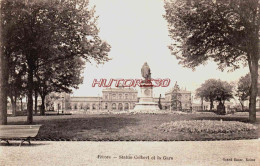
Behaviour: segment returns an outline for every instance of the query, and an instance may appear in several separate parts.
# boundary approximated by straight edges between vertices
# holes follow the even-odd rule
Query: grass
[[[43,124],[36,138],[39,139],[64,140],[92,140],[96,141],[111,140],[120,141],[118,140],[150,141],[155,141],[190,140],[215,140],[238,139],[247,139],[258,138],[260,122],[260,117],[257,118],[257,123],[254,125],[258,126],[258,130],[252,131],[244,131],[236,133],[209,133],[205,132],[197,133],[192,133],[180,131],[170,132],[165,132],[160,130],[159,126],[166,122],[189,120],[214,120],[233,121],[248,122],[248,116],[238,116],[234,115],[230,116],[224,116],[209,114],[187,114],[183,115],[169,114],[139,114],[131,115],[125,114],[111,115],[92,115],[85,114],[81,115],[67,115],[45,116],[34,116],[34,124]],[[8,117],[8,124],[26,124],[26,116],[21,116],[19,117]]]

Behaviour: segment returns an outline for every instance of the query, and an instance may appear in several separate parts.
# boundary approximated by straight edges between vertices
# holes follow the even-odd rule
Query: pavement
[[[5,143],[1,143],[0,148],[0,166],[15,165],[38,166],[66,165],[70,166],[75,165],[110,165],[108,166],[119,165],[128,166],[135,165],[149,166],[151,165],[162,166],[173,165],[198,166],[233,165],[245,165],[256,166],[260,165],[259,158],[260,160],[260,139],[253,140],[201,141],[195,141],[149,142],[96,142],[80,141],[76,142],[68,141],[32,141],[32,146],[25,143],[19,147],[19,141],[11,141],[12,145],[6,145]]]

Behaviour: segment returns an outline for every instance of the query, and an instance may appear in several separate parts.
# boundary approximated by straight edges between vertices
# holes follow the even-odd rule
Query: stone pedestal
[[[140,113],[155,113],[159,111],[160,110],[157,103],[154,102],[153,97],[153,86],[151,82],[145,83],[146,82],[142,82],[140,87],[141,91],[141,94],[140,99],[138,103],[136,103],[134,110],[131,112]]]

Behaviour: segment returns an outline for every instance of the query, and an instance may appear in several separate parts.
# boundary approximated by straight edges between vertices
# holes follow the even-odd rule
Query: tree
[[[0,125],[6,125],[7,123],[7,93],[8,83],[8,79],[7,58],[4,53],[2,47],[1,47],[0,54]],[[0,28],[0,38],[1,46],[2,46],[2,37],[3,31],[2,33],[2,28]],[[2,15],[0,15],[0,20],[1,22],[2,23]],[[1,23],[1,26],[3,25]]]
[[[217,113],[219,114],[223,114],[223,116],[226,112],[225,107],[225,103],[226,99],[228,102],[232,97],[233,99],[233,86],[225,81],[222,81],[218,80],[218,84],[216,90],[216,101],[220,102],[219,103],[217,107]]]
[[[173,44],[169,47],[173,55],[180,59],[180,63],[187,67],[194,69],[195,67],[205,63],[211,59],[218,63],[219,68],[223,70],[226,67],[234,70],[238,68],[242,65],[249,65],[251,79],[250,94],[249,118],[250,122],[256,122],[256,100],[257,92],[258,68],[260,44],[259,40],[260,14],[260,4],[259,0],[207,0],[166,0],[165,4],[166,15],[164,16],[168,23],[170,37],[174,40]]]
[[[46,114],[45,113],[45,97],[52,92],[64,92],[68,93],[72,92],[71,88],[73,88],[77,89],[79,84],[83,83],[83,78],[81,75],[84,68],[84,62],[81,58],[75,57],[75,58],[69,61],[62,61],[64,62],[50,64],[43,66],[39,69],[38,69],[36,74],[38,89],[38,93],[40,94],[42,101],[40,113],[42,115]]]
[[[212,110],[214,101],[218,101],[220,105],[221,104],[224,104],[227,99],[229,101],[233,96],[232,85],[224,81],[213,79],[208,79],[210,80],[206,80],[197,90],[196,88],[196,96],[197,98],[201,98],[208,102],[210,102],[210,110]]]
[[[211,112],[214,105],[213,104],[216,98],[215,90],[216,92],[216,90],[217,80],[213,79],[208,79],[210,80],[206,80],[200,87],[196,89],[196,94],[195,94],[197,98],[201,98],[201,100],[206,100],[204,101],[210,102],[210,110]]]
[[[171,101],[171,105],[172,109],[177,111],[182,110],[182,106],[181,99],[182,95],[181,95],[179,86],[176,81],[174,88],[172,92]]]
[[[17,100],[22,97],[25,92],[25,82],[24,78],[26,69],[26,67],[24,64],[22,65],[17,64],[21,61],[21,58],[24,58],[20,55],[16,56],[13,56],[9,58],[8,59],[9,74],[8,85],[8,97],[10,98],[12,107],[12,115],[15,116],[16,116],[17,104]]]
[[[5,58],[12,56],[23,55],[24,59],[20,64],[26,64],[27,70],[27,95],[28,99],[27,108],[27,122],[32,123],[33,119],[32,115],[33,109],[33,92],[35,88],[34,84],[35,72],[38,67],[53,63],[59,63],[65,61],[69,61],[76,57],[81,57],[90,63],[92,59],[98,63],[103,63],[109,60],[107,53],[110,51],[110,46],[99,38],[96,23],[97,18],[94,15],[94,9],[90,10],[87,8],[89,3],[85,0],[74,1],[72,0],[58,1],[60,0],[48,1],[26,1],[26,2],[17,0],[13,1],[9,0],[5,0],[1,2],[2,27],[4,34],[9,34],[3,36],[2,50],[11,50],[9,54],[5,54]]]
[[[236,95],[238,98],[242,108],[243,111],[244,109],[244,105],[243,103],[246,99],[247,101],[250,94],[250,87],[251,83],[250,74],[246,74],[248,75],[243,76],[239,79],[237,88],[236,93]]]
[[[233,98],[233,86],[227,82],[225,81],[218,80],[217,83],[215,91],[216,97],[216,102],[217,100],[220,104],[221,103],[225,104],[225,101],[231,101],[229,100]]]

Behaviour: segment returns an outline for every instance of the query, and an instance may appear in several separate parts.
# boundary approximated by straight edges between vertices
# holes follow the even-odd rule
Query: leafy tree
[[[256,122],[256,107],[257,85],[258,76],[259,46],[260,8],[260,4],[259,0],[188,0],[165,0],[165,7],[166,13],[164,17],[168,21],[170,37],[174,40],[173,44],[169,47],[173,55],[180,59],[180,63],[187,67],[194,69],[195,67],[205,63],[211,59],[218,63],[220,69],[223,69],[227,67],[234,70],[238,68],[242,65],[248,65],[250,70],[251,77],[250,96],[250,109],[249,118],[250,122]]]
[[[236,93],[236,95],[238,98],[242,108],[243,111],[244,109],[244,105],[243,103],[246,99],[247,101],[250,94],[250,87],[251,83],[250,74],[246,74],[248,75],[243,76],[239,79],[237,88]]]
[[[8,63],[7,58],[4,53],[2,48],[0,51],[0,125],[6,125],[7,123],[7,97],[8,79],[8,69],[7,65]],[[2,28],[0,28],[0,41],[2,41]],[[0,16],[0,20],[2,20],[1,15]]]
[[[176,81],[174,88],[172,92],[171,101],[171,106],[173,110],[178,110],[176,111],[182,110],[182,106],[181,99],[182,95],[181,95],[179,86]]]
[[[1,22],[3,38],[3,42],[1,46],[4,54],[3,63],[1,64],[5,65],[8,58],[22,54],[24,58],[19,64],[26,64],[27,71],[27,93],[28,101],[27,108],[28,112],[27,119],[27,123],[32,123],[33,119],[32,115],[33,107],[33,92],[35,88],[34,83],[35,74],[37,69],[48,64],[56,63],[60,63],[64,61],[70,61],[76,57],[81,57],[90,63],[92,59],[98,63],[103,63],[109,60],[107,53],[110,51],[110,46],[99,38],[96,23],[97,18],[93,16],[96,11],[87,9],[88,5],[87,0],[81,0],[77,1],[69,0],[61,1],[57,0],[51,1],[33,1],[5,0],[1,2]],[[4,93],[1,105],[4,104],[3,115],[3,123],[5,123],[6,115],[5,100]],[[2,77],[5,77],[3,72],[1,71]],[[1,82],[3,87],[5,83]],[[0,66],[4,69],[7,68]]]
[[[217,100],[220,104],[221,103],[225,104],[225,101],[228,101],[233,98],[233,86],[227,82],[225,81],[218,80],[217,83],[215,91],[216,97],[216,102]]]
[[[11,57],[15,55],[20,55],[20,51],[17,48],[14,42],[12,42],[17,34],[17,29],[16,24],[13,20],[8,18],[7,15],[13,15],[17,14],[15,12],[11,14],[12,13],[8,10],[7,6],[3,5],[4,3],[5,2],[1,1],[1,10],[0,19],[1,23],[0,32],[0,39],[1,43],[0,48],[1,57],[0,66],[0,101],[0,124],[7,124],[7,99],[9,93],[9,97],[10,96],[14,96],[8,92],[12,89],[10,89],[10,84],[11,86],[13,82],[12,77],[10,82],[9,77],[9,76],[13,74],[8,70],[12,68],[12,67],[8,65],[16,65],[16,63],[12,63],[12,60],[16,59]],[[14,33],[9,33],[12,31]]]
[[[12,115],[15,116],[16,116],[16,112],[17,106],[16,108],[17,100],[24,95],[25,91],[24,85],[25,87],[24,78],[23,80],[25,70],[25,66],[23,66],[23,68],[19,70],[19,69],[16,68],[20,66],[12,65],[10,65],[9,72],[8,89],[8,95],[11,101],[12,109]]]
[[[24,95],[26,90],[25,91],[26,82],[25,84],[26,65],[24,64],[20,65],[19,63],[22,61],[23,57],[22,55],[18,55],[16,56],[10,56],[8,59],[8,82],[8,96],[10,99],[12,107],[12,115],[15,116],[17,107],[16,108],[17,100],[20,98]],[[6,50],[4,51],[9,51],[7,50]]]
[[[203,98],[205,101],[210,102],[210,110],[212,110],[214,101],[218,101],[220,105],[222,103],[224,104],[227,99],[229,101],[233,96],[232,85],[224,81],[213,79],[208,79],[210,80],[206,80],[197,90],[196,88],[196,97]]]
[[[81,75],[84,68],[84,61],[80,58],[77,57],[69,61],[65,61],[58,63],[54,63],[43,66],[39,69],[37,70],[36,79],[37,77],[38,93],[40,94],[42,101],[40,114],[43,115],[45,114],[45,98],[49,93],[54,92],[64,92],[68,93],[72,92],[72,88],[73,88],[77,89],[79,84],[83,83],[83,78]]]
[[[217,80],[213,79],[208,79],[210,80],[206,80],[197,90],[196,88],[196,97],[198,97],[205,101],[210,102],[210,109],[211,111],[214,105],[213,104],[216,98],[215,90],[216,92],[216,90]]]

